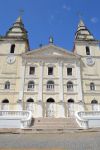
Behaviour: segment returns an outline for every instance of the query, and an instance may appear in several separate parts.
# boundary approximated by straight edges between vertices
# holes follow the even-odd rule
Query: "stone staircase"
[[[76,122],[75,118],[35,118],[34,120],[33,118],[32,125],[30,128],[24,129],[23,128],[22,133],[65,133],[67,131],[79,130],[81,129]]]

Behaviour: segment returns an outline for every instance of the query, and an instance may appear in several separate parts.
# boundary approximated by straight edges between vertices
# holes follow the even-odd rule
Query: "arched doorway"
[[[99,106],[98,101],[94,99],[94,100],[91,101],[92,109],[92,111],[98,111],[99,110]]]
[[[21,111],[22,109],[22,102],[23,101],[19,100],[17,102],[17,110]]]
[[[26,110],[32,111],[33,113],[34,109],[34,100],[31,98],[27,100],[26,105]]]
[[[5,99],[2,101],[1,110],[9,110],[9,100],[8,99]]]
[[[55,117],[55,100],[51,98],[49,98],[48,100],[47,98],[46,111],[46,116],[49,117]]]
[[[67,102],[67,107],[68,113],[68,117],[73,117],[74,115],[74,100],[73,99],[69,99]]]

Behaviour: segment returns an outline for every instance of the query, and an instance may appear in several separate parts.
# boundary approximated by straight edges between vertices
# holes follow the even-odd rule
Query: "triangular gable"
[[[34,50],[28,52],[23,55],[30,57],[28,56],[33,57],[78,57],[73,53],[68,51],[62,48],[60,48],[52,44],[49,44],[49,45],[41,47],[41,48]]]

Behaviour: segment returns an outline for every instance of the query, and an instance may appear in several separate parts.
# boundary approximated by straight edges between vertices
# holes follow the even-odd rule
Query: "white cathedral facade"
[[[76,31],[73,51],[71,52],[65,49],[55,46],[53,42],[53,38],[51,37],[48,45],[39,47],[38,49],[32,50],[29,47],[27,32],[22,21],[20,16],[13,25],[5,35],[0,37],[0,110],[6,111],[9,110],[27,110],[31,111],[34,118],[41,118],[48,117],[53,118],[60,118],[73,117],[76,111],[100,111],[100,50],[99,43],[90,32],[85,25],[81,19],[79,23],[77,31]]]

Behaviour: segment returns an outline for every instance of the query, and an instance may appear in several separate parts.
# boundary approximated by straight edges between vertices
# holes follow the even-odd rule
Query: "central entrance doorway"
[[[69,99],[67,103],[68,116],[69,117],[73,117],[74,115],[74,100],[73,99]]]
[[[47,98],[46,109],[46,117],[52,117],[50,118],[55,117],[55,100],[51,98],[49,98],[48,100]]]

